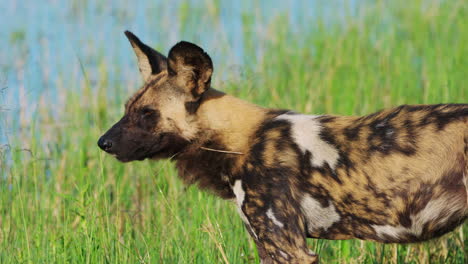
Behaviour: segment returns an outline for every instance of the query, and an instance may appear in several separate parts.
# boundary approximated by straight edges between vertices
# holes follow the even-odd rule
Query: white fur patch
[[[312,165],[316,167],[322,167],[326,162],[334,170],[339,158],[338,150],[332,145],[320,138],[320,134],[322,127],[320,123],[317,119],[318,116],[306,115],[299,115],[284,114],[277,117],[277,118],[289,121],[292,125],[292,137],[296,143],[304,153],[308,151],[312,154],[311,161]]]
[[[400,225],[399,226],[383,225],[372,225],[372,226],[379,237],[383,238],[388,237],[398,238],[403,234],[408,233],[409,229],[404,227]]]
[[[267,211],[267,217],[271,219],[273,223],[281,228],[285,225],[277,219],[274,214],[271,207]]]
[[[442,198],[435,199],[428,202],[424,209],[416,214],[410,216],[412,223],[411,227],[407,228],[400,225],[396,226],[388,225],[372,225],[378,236],[385,238],[392,237],[397,239],[407,234],[411,234],[418,237],[421,235],[424,227],[427,223],[437,220],[434,224],[437,225],[442,225],[456,212],[463,209],[466,206],[458,199],[451,197],[440,197]],[[443,211],[443,217],[440,216]]]
[[[464,183],[466,191],[466,195],[467,201],[465,202],[467,202],[466,206],[468,206],[468,177],[465,172],[463,176],[464,182]]]
[[[336,222],[340,221],[340,217],[336,210],[335,206],[330,202],[327,207],[322,207],[319,201],[318,201],[309,195],[307,195],[302,199],[301,206],[302,210],[306,218],[307,223],[308,231],[312,233],[322,228],[326,230]]]
[[[289,258],[289,256],[284,252],[280,250],[279,251],[280,255],[285,259],[288,260]]]
[[[234,193],[236,197],[237,208],[242,220],[248,227],[255,237],[255,238],[259,239],[258,238],[251,226],[248,220],[248,219],[242,210],[242,206],[245,198],[245,192],[242,188],[242,181],[240,180],[236,180],[232,188]]]

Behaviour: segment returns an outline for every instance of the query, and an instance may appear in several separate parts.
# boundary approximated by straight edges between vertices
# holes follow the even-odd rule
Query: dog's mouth
[[[111,156],[115,157],[118,161],[125,163],[133,161],[134,159],[129,158],[127,157],[119,156],[115,154]]]
[[[113,156],[119,161],[124,163],[139,160],[137,161],[142,161],[146,159],[150,159],[161,154],[164,150],[162,149],[160,149],[156,151],[144,151],[142,152],[139,150],[136,151],[138,154],[130,156],[127,156],[115,154],[110,154]]]
[[[172,158],[176,155],[184,150],[186,146],[190,144],[190,141],[175,136],[171,134],[161,134],[158,139],[153,141],[151,144],[147,144],[143,146],[138,146],[132,151],[118,151],[111,153],[109,153],[119,161],[125,163],[138,160],[138,161],[142,161],[146,159],[156,159]]]
[[[158,141],[149,146],[144,147],[140,147],[133,151],[132,155],[126,155],[112,154],[115,158],[121,162],[125,162],[123,163],[139,160],[137,161],[142,161],[146,159],[150,159],[155,158],[161,156],[163,156],[166,151],[167,148],[163,145],[159,139]]]

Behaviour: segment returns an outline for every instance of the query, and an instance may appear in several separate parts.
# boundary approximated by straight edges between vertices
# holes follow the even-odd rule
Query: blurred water
[[[201,44],[212,56],[217,70],[235,65],[241,67],[246,63],[254,63],[256,57],[247,62],[244,54],[243,23],[251,23],[254,38],[274,37],[274,32],[267,32],[266,28],[271,21],[279,16],[286,16],[287,26],[291,31],[300,32],[307,29],[316,17],[324,17],[332,23],[339,22],[343,12],[352,12],[356,5],[356,1],[283,1],[279,0],[267,1],[213,1],[203,0],[181,1],[127,1],[123,0],[111,1],[61,1],[57,0],[39,1],[30,0],[22,1],[0,0],[0,146],[5,145],[17,133],[19,124],[26,125],[34,119],[40,95],[47,93],[46,103],[52,107],[60,101],[60,89],[77,89],[85,80],[85,74],[91,87],[101,78],[98,69],[101,64],[107,65],[109,83],[125,80],[140,83],[134,56],[122,31],[130,29],[143,40],[164,53],[174,44],[182,39]],[[259,45],[254,49],[262,49]],[[226,71],[218,70],[218,74]]]

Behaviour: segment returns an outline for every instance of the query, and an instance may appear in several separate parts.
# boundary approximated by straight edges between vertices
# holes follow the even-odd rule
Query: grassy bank
[[[0,263],[258,263],[254,244],[244,229],[233,204],[186,186],[179,181],[172,165],[169,161],[122,164],[98,150],[96,143],[99,136],[122,116],[124,100],[137,88],[138,70],[135,62],[132,73],[123,73],[119,80],[107,77],[112,73],[124,71],[119,65],[110,65],[100,60],[96,72],[90,73],[85,61],[80,62],[80,82],[63,76],[54,81],[57,90],[44,91],[37,100],[32,121],[18,126],[8,144],[0,148]],[[363,114],[400,104],[455,102],[468,102],[468,3],[462,0],[442,1],[416,1],[371,2],[343,17],[344,21],[333,23],[324,17],[298,31],[288,22],[290,14],[280,14],[258,29],[255,13],[246,13],[242,18],[243,64],[235,71],[223,56],[229,56],[229,49],[207,50],[211,54],[216,53],[214,87],[247,100],[268,107],[290,108],[306,113]],[[468,223],[443,238],[426,243],[407,245],[385,245],[372,242],[309,240],[311,248],[321,255],[322,263],[466,263],[468,259]],[[193,7],[189,6],[179,10],[181,18]],[[209,15],[216,16],[216,4],[206,4],[215,9]],[[136,75],[131,81],[123,77],[129,74]],[[223,30],[222,25],[216,24],[217,32]],[[20,109],[19,116],[30,109]],[[49,102],[53,96],[58,103]],[[123,34],[109,38],[123,38]],[[94,81],[90,75],[100,76]],[[71,84],[77,89],[67,89]]]

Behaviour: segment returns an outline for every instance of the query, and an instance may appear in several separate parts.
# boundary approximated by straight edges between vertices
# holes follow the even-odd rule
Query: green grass
[[[56,82],[64,102],[61,109],[47,102],[47,92],[40,98],[32,123],[20,129],[10,141],[10,149],[2,148],[0,188],[0,263],[254,263],[259,262],[254,244],[244,229],[233,204],[182,184],[169,161],[121,164],[97,148],[96,139],[122,115],[123,102],[137,87],[128,88],[129,84],[110,80],[106,77],[110,71],[120,71],[117,66],[103,64],[99,67],[99,82],[92,85],[87,80],[75,85],[79,89],[69,90],[61,79]],[[244,60],[241,77],[230,73],[229,62],[215,59],[214,87],[247,100],[269,107],[288,108],[307,113],[366,114],[382,108],[403,104],[457,102],[468,102],[468,3],[462,0],[440,1],[381,1],[366,5],[357,16],[347,16],[344,24],[331,24],[322,19],[298,33],[286,24],[289,14],[281,14],[263,28],[265,35],[254,34],[254,13],[243,16]],[[310,240],[310,247],[321,255],[322,263],[466,263],[468,259],[468,228],[466,224],[440,239],[421,244],[401,245],[386,245],[356,240],[344,241]],[[186,15],[190,6],[183,6],[180,12]],[[223,81],[215,76],[231,76]],[[87,74],[87,68],[83,63],[82,74]],[[215,6],[212,15],[219,13]],[[138,75],[136,64],[133,74]]]

